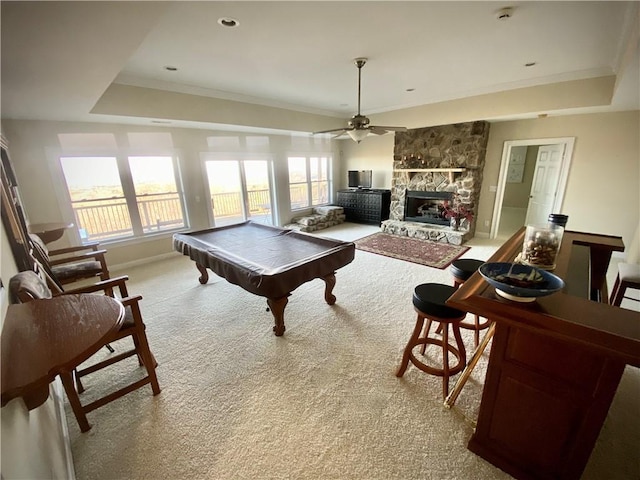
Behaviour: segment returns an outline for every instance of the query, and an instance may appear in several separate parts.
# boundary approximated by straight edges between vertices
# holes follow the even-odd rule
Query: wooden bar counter
[[[514,302],[496,295],[495,291],[477,272],[447,301],[451,306],[494,320],[496,324],[476,430],[467,445],[470,450],[518,479],[579,479],[587,463],[626,365],[640,366],[640,315],[636,312],[611,306],[607,301],[606,271],[613,251],[624,251],[624,245],[619,237],[565,231],[554,272],[566,282],[564,291],[526,303]],[[524,227],[512,237],[491,257],[490,262],[511,262],[521,250],[524,237]]]

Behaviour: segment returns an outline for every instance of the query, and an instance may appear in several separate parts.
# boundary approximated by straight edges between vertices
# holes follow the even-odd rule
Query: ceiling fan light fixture
[[[340,132],[334,138],[338,137],[346,133],[355,141],[359,143],[371,133],[381,135],[391,131],[406,131],[406,127],[387,127],[370,125],[370,120],[365,116],[361,114],[360,104],[361,90],[361,69],[367,63],[367,58],[360,57],[353,60],[358,70],[358,107],[357,114],[353,116],[347,123],[348,127],[313,132],[313,134],[335,133]]]
[[[368,130],[360,130],[355,129],[351,130],[348,130],[347,133],[352,139],[358,143],[360,143],[364,138],[368,136]]]

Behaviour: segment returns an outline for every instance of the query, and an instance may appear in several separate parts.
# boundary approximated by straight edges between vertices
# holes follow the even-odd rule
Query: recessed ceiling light
[[[222,17],[217,20],[217,23],[222,26],[233,28],[238,26],[239,25],[239,21],[233,18],[229,17]]]
[[[168,71],[172,71],[173,72],[178,70],[178,68],[174,66],[165,66],[164,69]]]
[[[524,64],[525,67],[531,67],[536,65],[538,63],[536,62],[529,62]]]

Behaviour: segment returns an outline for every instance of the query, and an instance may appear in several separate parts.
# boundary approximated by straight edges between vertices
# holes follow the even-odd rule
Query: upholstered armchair
[[[80,246],[49,250],[45,244],[39,236],[31,233],[29,237],[33,247],[33,253],[36,258],[49,272],[60,288],[64,285],[71,284],[85,279],[99,277],[101,281],[109,279],[109,273],[105,257],[106,251],[96,242]]]

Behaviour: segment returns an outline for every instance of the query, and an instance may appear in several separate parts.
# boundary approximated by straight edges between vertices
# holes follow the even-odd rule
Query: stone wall
[[[473,217],[476,218],[490,124],[486,120],[416,129],[395,133],[395,138],[391,198],[390,220],[397,222],[403,220],[405,190],[438,191],[449,191],[456,195],[454,206],[458,204],[473,212]],[[463,221],[460,227],[463,231],[469,233],[464,237],[471,238],[475,229],[475,222]],[[410,170],[437,169],[429,172],[396,171],[399,169]],[[446,169],[465,169],[461,172],[450,173]]]

